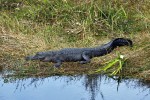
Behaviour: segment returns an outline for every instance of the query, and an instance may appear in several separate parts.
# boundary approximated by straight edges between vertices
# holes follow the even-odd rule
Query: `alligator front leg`
[[[88,52],[83,52],[82,56],[85,61],[81,61],[80,63],[82,64],[89,63],[90,62],[90,58],[88,54]]]
[[[57,68],[60,67],[61,63],[62,65],[62,61],[58,60],[58,62],[57,60],[54,66],[55,67]]]

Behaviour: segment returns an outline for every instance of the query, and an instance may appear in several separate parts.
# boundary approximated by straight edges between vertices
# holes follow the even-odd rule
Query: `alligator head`
[[[40,52],[36,53],[36,54],[32,56],[28,56],[24,59],[28,60],[26,61],[31,60],[41,60],[41,61],[45,59],[45,53],[41,52]]]
[[[24,59],[28,60],[26,61],[31,60],[39,60],[45,62],[53,61],[56,54],[56,52],[50,51],[46,52],[38,52],[34,55],[30,56],[28,56]]]

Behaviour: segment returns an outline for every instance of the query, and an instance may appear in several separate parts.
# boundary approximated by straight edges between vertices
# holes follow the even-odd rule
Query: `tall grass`
[[[46,25],[48,26],[43,33],[47,36],[44,36],[50,38],[50,34],[56,34],[61,36],[63,35],[67,36],[69,40],[75,40],[80,39],[84,37],[84,35],[106,35],[110,33],[134,33],[149,28],[149,24],[147,21],[149,16],[145,15],[145,10],[140,10],[142,9],[146,9],[146,7],[148,11],[148,1],[144,0],[143,6],[137,3],[142,3],[139,1],[136,2],[128,0],[126,1],[118,0],[120,1],[112,0],[105,0],[107,1],[97,0],[78,1],[66,0],[67,1],[61,0],[24,0],[26,1],[20,0],[1,0],[1,15],[2,15],[1,19],[5,19],[2,21],[5,22],[10,20],[14,20],[14,23],[19,23],[23,20],[29,22],[34,22]],[[37,31],[33,32],[34,26],[23,26],[24,28],[19,30],[23,33],[38,33]],[[9,28],[19,31],[17,30],[19,29],[12,27],[16,25],[14,25],[10,27]],[[46,33],[48,28],[49,32],[49,34],[48,34]],[[136,7],[140,6],[142,8],[141,9]],[[3,18],[7,16],[7,18]],[[25,23],[21,23],[20,25]],[[10,23],[5,23],[8,24]]]

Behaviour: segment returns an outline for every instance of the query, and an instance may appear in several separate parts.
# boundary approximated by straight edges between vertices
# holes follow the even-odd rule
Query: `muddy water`
[[[136,79],[124,79],[110,78],[106,76],[99,75],[87,76],[89,75],[77,76],[55,76],[44,78],[34,78],[36,77],[28,78],[22,78],[18,79],[14,78],[4,78],[1,74],[0,83],[0,100],[150,100],[150,83],[141,81]]]

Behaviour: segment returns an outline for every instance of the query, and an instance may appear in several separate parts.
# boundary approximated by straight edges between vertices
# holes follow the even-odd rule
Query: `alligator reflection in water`
[[[104,100],[108,100],[112,99],[117,100],[125,100],[127,99],[123,97],[128,97],[128,100],[132,100],[134,99],[138,100],[140,99],[149,100],[150,98],[149,92],[150,84],[147,82],[143,83],[142,81],[134,79],[121,80],[118,85],[118,81],[115,80],[106,76],[98,75],[85,75],[81,76],[55,76],[44,78],[26,78],[22,79],[8,78],[1,78],[0,80],[1,88],[0,90],[3,91],[0,95],[1,99],[6,100],[34,100],[32,99],[39,100],[43,99],[46,100],[50,100],[48,99],[55,100],[100,100],[100,99]]]

